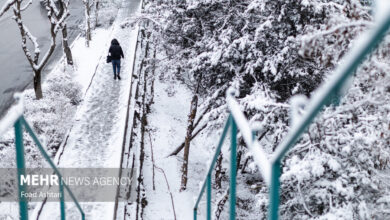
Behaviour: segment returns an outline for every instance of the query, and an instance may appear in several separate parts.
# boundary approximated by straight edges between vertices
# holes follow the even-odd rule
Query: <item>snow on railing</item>
[[[335,73],[331,75],[325,84],[324,84],[314,92],[312,97],[306,106],[305,113],[299,118],[295,118],[296,123],[293,124],[288,135],[280,145],[276,149],[271,160],[272,164],[275,160],[280,160],[290,147],[290,145],[298,139],[308,125],[315,117],[324,105],[329,102],[331,98],[339,96],[342,94],[349,77],[353,74],[361,63],[378,45],[387,31],[390,25],[390,15],[389,10],[386,16],[379,16],[380,19],[371,31],[363,34],[355,41],[355,45],[340,63],[342,64],[336,69]]]
[[[266,154],[259,145],[258,141],[253,139],[252,130],[247,120],[241,111],[238,103],[234,98],[236,91],[232,88],[227,91],[226,98],[227,104],[230,111],[230,115],[219,145],[218,146],[213,159],[215,160],[220,150],[221,144],[225,138],[229,124],[232,132],[231,137],[231,155],[230,198],[230,220],[235,220],[235,190],[236,184],[235,180],[236,176],[236,161],[234,155],[236,152],[236,134],[238,128],[245,142],[253,156],[253,158],[270,190],[269,191],[269,219],[276,220],[279,218],[279,193],[281,169],[281,161],[290,148],[294,146],[309,125],[321,111],[323,107],[341,96],[350,78],[361,64],[373,51],[383,39],[390,27],[390,3],[384,0],[381,0],[383,6],[376,17],[377,21],[372,30],[359,38],[355,42],[355,47],[348,53],[334,73],[321,87],[314,92],[312,97],[308,102],[297,96],[295,101],[301,102],[297,104],[304,104],[304,109],[302,115],[293,113],[296,109],[292,109],[292,127],[283,142],[277,147],[269,161]],[[200,200],[207,183],[207,219],[211,219],[211,170],[216,161],[212,161],[208,174],[194,207],[194,220],[197,220],[197,211]],[[290,107],[294,108],[294,104]]]
[[[24,176],[26,171],[24,155],[25,155],[23,140],[23,134],[25,129],[38,148],[44,158],[48,163],[58,177],[58,179],[63,179],[61,174],[47,153],[44,147],[33,129],[25,119],[23,115],[24,107],[24,102],[22,94],[18,93],[14,95],[16,103],[10,108],[4,118],[0,119],[0,137],[6,132],[7,132],[10,127],[14,127],[15,135],[15,142],[16,160],[17,170],[18,176]],[[73,201],[80,212],[82,220],[85,220],[85,215],[79,203],[74,195],[68,186],[60,181],[59,187],[60,195],[59,197],[60,201],[60,206],[61,220],[65,220],[65,213],[66,213],[64,197],[64,191],[66,191]],[[22,192],[27,192],[27,187],[19,182],[19,177],[18,180],[19,209],[20,220],[28,220],[28,201],[26,197],[22,197]]]
[[[320,112],[324,106],[332,101],[332,99],[338,99],[342,94],[349,79],[355,72],[359,66],[373,51],[383,39],[390,27],[390,4],[386,2],[386,13],[381,13],[381,16],[377,16],[378,20],[371,31],[364,34],[355,41],[354,46],[341,62],[341,64],[334,73],[323,86],[316,90],[306,107],[306,113],[293,119],[294,122],[287,136],[283,141],[276,149],[270,161],[271,163],[271,174],[269,215],[269,219],[276,220],[279,218],[279,194],[281,167],[281,161],[290,148],[293,147],[310,124]]]
[[[262,149],[257,140],[252,139],[252,130],[247,119],[245,117],[241,110],[239,105],[235,99],[236,92],[233,88],[229,88],[226,94],[226,99],[228,107],[239,130],[249,150],[252,154],[253,158],[261,173],[268,186],[270,183],[270,175],[271,173],[270,164],[265,152]]]

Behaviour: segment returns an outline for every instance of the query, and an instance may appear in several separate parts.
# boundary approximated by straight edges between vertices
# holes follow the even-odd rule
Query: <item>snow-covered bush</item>
[[[289,99],[296,94],[310,95],[338,64],[341,58],[350,48],[355,38],[373,24],[371,1],[347,0],[250,0],[236,1],[210,0],[173,3],[162,1],[146,1],[146,13],[155,29],[151,33],[165,57],[159,61],[161,66],[166,66],[165,76],[170,77],[175,76],[193,88],[200,82],[201,88],[199,92],[205,100],[211,100],[213,107],[205,120],[210,120],[209,127],[222,124],[225,119],[227,110],[222,91],[213,99],[208,98],[213,94],[230,86],[240,89],[238,100],[248,119],[261,123],[263,136],[259,142],[270,155],[288,132],[290,124],[290,110]],[[371,56],[358,71],[348,91],[338,106],[327,106],[283,161],[280,211],[282,219],[385,219],[390,218],[388,211],[390,204],[388,179],[384,173],[389,167],[390,156],[389,85],[389,55],[388,50],[390,42],[387,38],[380,49]],[[268,205],[268,190],[264,184],[256,193],[258,210],[265,219]],[[241,146],[240,150],[245,152],[245,147]]]
[[[54,79],[50,79],[43,85],[49,92],[45,93],[46,98],[36,101],[28,89],[25,93],[26,110],[25,115],[39,135],[42,135],[46,137],[47,145],[47,149],[54,153],[57,151],[67,131],[69,130],[72,123],[72,119],[74,115],[77,106],[81,101],[81,94],[79,86],[72,81],[71,76],[65,74],[60,78],[63,80]]]
[[[309,95],[320,83],[324,74],[332,68],[339,58],[348,49],[350,37],[357,32],[355,26],[359,27],[368,23],[363,21],[369,19],[368,11],[355,9],[355,1],[343,4],[339,1],[320,2],[314,1],[262,1],[229,1],[215,0],[213,1],[196,1],[189,5],[173,5],[158,2],[149,7],[154,16],[158,17],[160,33],[156,37],[160,41],[170,59],[169,72],[174,73],[184,80],[188,77],[195,85],[200,79],[202,88],[201,93],[211,94],[222,85],[236,81],[240,81],[241,97],[251,93],[251,89],[257,81],[267,85],[276,96],[278,101],[284,101],[294,94],[304,94]],[[321,46],[326,46],[326,42],[337,45],[331,48],[326,47],[327,51],[316,45],[316,38],[322,38],[320,30],[328,30],[329,39],[323,42]],[[300,51],[301,43],[315,46],[315,51]],[[337,35],[329,30],[335,24],[340,25]],[[329,57],[324,57],[329,51],[338,52]],[[312,36],[313,31],[319,32],[317,36]],[[350,25],[354,20],[360,20]],[[318,58],[323,59],[319,63]]]
[[[47,91],[42,99],[36,101],[33,89],[28,89],[23,92],[24,97],[25,111],[24,116],[37,133],[41,140],[49,153],[54,156],[72,125],[74,115],[79,104],[82,96],[79,85],[72,80],[71,72],[68,66],[65,72],[58,71],[57,74],[49,76],[43,85],[44,91]],[[10,153],[14,150],[14,136],[13,131],[12,129],[0,139],[0,156],[1,160],[0,167],[11,167],[15,165],[14,153]],[[42,166],[43,158],[41,158],[40,153],[30,137],[25,133],[25,148],[27,155],[26,157],[27,165],[33,167]]]

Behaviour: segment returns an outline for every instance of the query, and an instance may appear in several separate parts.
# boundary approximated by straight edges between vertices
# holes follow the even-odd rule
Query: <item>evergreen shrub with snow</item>
[[[179,79],[188,85],[194,92],[199,82],[199,95],[205,100],[203,108],[212,101],[212,108],[205,118],[210,127],[221,126],[228,115],[223,93],[230,85],[240,90],[238,100],[242,109],[251,122],[259,122],[262,126],[260,143],[270,155],[287,134],[291,124],[290,119],[291,106],[290,100],[293,95],[302,94],[309,98],[311,94],[332,72],[352,46],[356,37],[374,24],[371,1],[347,0],[243,0],[166,1],[146,1],[145,17],[154,29],[151,33],[163,57],[159,61],[161,66],[166,66],[165,77]],[[388,36],[381,45],[358,70],[339,104],[327,106],[283,161],[281,180],[281,201],[280,212],[282,219],[390,219],[389,171],[390,151],[390,59],[389,55],[390,41]],[[257,206],[252,210],[266,219],[268,203],[268,189],[259,178],[260,187],[254,191]],[[248,179],[259,174],[254,168],[252,174],[244,174]],[[239,150],[245,154],[246,148],[242,144]]]

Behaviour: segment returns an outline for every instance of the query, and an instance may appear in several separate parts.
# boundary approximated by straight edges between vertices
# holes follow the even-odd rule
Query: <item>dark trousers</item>
[[[121,74],[120,73],[121,64],[120,59],[118,60],[112,60],[112,61],[114,76],[117,75]]]

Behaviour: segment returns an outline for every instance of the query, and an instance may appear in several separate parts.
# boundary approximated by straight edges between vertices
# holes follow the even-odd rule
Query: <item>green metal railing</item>
[[[60,206],[61,220],[65,220],[66,214],[65,216],[64,187],[72,199],[79,211],[81,215],[81,219],[84,220],[85,219],[85,215],[80,205],[72,192],[66,184],[62,182],[62,176],[57,168],[46,152],[38,138],[33,130],[30,126],[25,119],[23,115],[23,102],[19,96],[19,104],[10,109],[11,114],[6,123],[2,123],[3,126],[0,127],[0,135],[5,131],[8,126],[7,124],[13,123],[15,135],[16,155],[16,160],[18,176],[18,190],[19,202],[20,220],[28,220],[28,202],[26,197],[22,197],[20,192],[27,192],[27,188],[26,185],[21,183],[21,175],[25,176],[26,170],[25,165],[23,137],[24,128],[31,137],[37,146],[39,150],[54,171],[57,176],[59,180]]]
[[[198,219],[197,218],[197,212],[199,204],[206,187],[207,187],[207,219],[211,219],[211,178],[212,180],[211,174],[215,165],[217,159],[221,150],[223,144],[228,132],[230,126],[232,128],[231,131],[231,157],[235,157],[231,159],[231,166],[235,168],[236,142],[236,134],[237,132],[236,125],[231,115],[230,115],[225,125],[218,145],[210,165],[207,175],[206,179],[203,184],[199,195],[195,204],[194,210],[194,220]],[[230,173],[231,177],[230,187],[230,197],[234,199],[230,199],[230,207],[234,209],[235,203],[235,191],[236,169],[231,169],[232,172]],[[234,216],[234,211],[233,214]]]
[[[227,135],[229,127],[231,128],[231,139],[230,178],[230,220],[235,220],[236,174],[236,150],[237,144],[236,137],[238,128],[247,146],[251,152],[255,162],[269,188],[269,219],[276,220],[279,218],[279,195],[281,168],[281,162],[288,150],[293,147],[310,124],[320,112],[325,105],[330,104],[333,100],[338,99],[342,92],[347,80],[352,76],[359,66],[367,57],[380,43],[389,29],[390,25],[390,12],[380,19],[371,31],[365,34],[358,39],[356,45],[343,60],[342,65],[338,67],[332,77],[316,91],[305,108],[305,113],[292,126],[284,141],[278,146],[273,154],[269,159],[261,149],[257,141],[251,138],[252,134],[249,124],[240,110],[238,103],[234,98],[235,90],[228,90],[226,98],[230,114],[225,126],[208,171],[206,179],[203,184],[194,207],[194,220],[197,219],[198,206],[207,186],[207,219],[211,220],[211,174],[221,149],[223,142]]]

